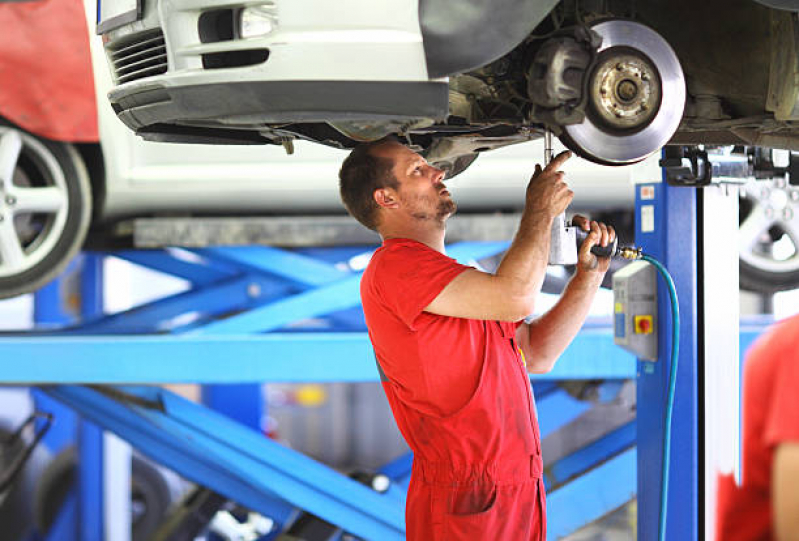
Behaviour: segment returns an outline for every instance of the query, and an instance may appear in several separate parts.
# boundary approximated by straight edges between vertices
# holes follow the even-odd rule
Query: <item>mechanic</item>
[[[748,352],[744,366],[742,415],[743,419],[742,484],[738,488],[732,475],[720,477],[717,490],[718,506],[717,539],[728,541],[771,540],[799,540],[799,420],[799,314],[779,323],[761,336]]]
[[[357,147],[345,160],[340,171],[340,193],[349,212],[365,226],[380,233],[384,243],[373,255],[361,281],[362,303],[381,378],[398,427],[415,455],[406,506],[406,533],[409,540],[426,541],[444,539],[544,540],[546,536],[545,497],[537,416],[527,372],[547,373],[580,329],[610,263],[589,253],[594,244],[606,245],[616,236],[612,227],[577,216],[574,222],[590,233],[580,248],[577,269],[556,305],[545,314],[526,324],[545,277],[553,218],[566,210],[573,196],[559,170],[571,153],[563,152],[542,169],[538,164],[526,192],[526,202],[516,236],[494,275],[460,264],[445,255],[445,223],[457,208],[443,182],[445,172],[428,164],[424,158],[398,142],[385,140]]]

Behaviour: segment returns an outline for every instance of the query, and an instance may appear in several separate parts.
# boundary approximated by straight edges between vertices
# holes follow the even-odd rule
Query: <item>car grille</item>
[[[121,84],[151,76],[166,73],[167,69],[167,52],[163,33],[159,30],[155,30],[129,37],[116,43],[107,44],[117,83]]]

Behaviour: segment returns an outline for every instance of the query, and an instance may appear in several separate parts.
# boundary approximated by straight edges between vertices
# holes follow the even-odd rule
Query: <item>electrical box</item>
[[[637,356],[640,360],[656,361],[658,352],[657,335],[657,281],[656,269],[651,265],[643,261],[635,261],[615,272],[613,276],[614,310],[614,342]]]

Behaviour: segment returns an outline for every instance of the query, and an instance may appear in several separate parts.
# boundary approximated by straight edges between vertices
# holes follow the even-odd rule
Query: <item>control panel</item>
[[[640,360],[656,361],[658,349],[657,340],[657,278],[655,268],[643,261],[635,261],[615,272],[613,276],[614,308],[614,342],[637,356]]]

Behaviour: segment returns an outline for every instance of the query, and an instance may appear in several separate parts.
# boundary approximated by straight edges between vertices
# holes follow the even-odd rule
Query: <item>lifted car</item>
[[[795,84],[799,3],[795,0],[648,0],[422,0],[397,2],[389,0],[269,0],[221,2],[214,0],[100,0],[98,33],[102,34],[115,83],[108,97],[120,119],[147,140],[226,143],[256,142],[288,145],[293,139],[307,139],[344,149],[394,133],[425,154],[428,159],[459,172],[481,151],[539,137],[545,127],[555,132],[569,149],[596,163],[618,165],[638,162],[668,143],[766,146],[799,150],[799,92]]]
[[[56,2],[0,2],[0,162],[0,298],[32,292],[54,277],[86,242],[99,247],[130,218],[139,216],[343,214],[335,178],[346,148],[393,131],[426,153],[431,161],[450,168],[449,178],[468,167],[482,150],[505,146],[486,155],[448,185],[463,212],[519,211],[532,167],[544,157],[540,139],[520,146],[509,143],[536,138],[544,126],[560,130],[561,138],[571,144],[561,113],[581,111],[583,97],[572,105],[537,105],[515,77],[529,53],[547,78],[544,58],[568,59],[560,52],[582,40],[568,21],[593,21],[598,12],[618,13],[628,2],[560,4],[510,52],[485,66],[446,78],[428,78],[451,53],[454,63],[464,39],[442,56],[426,52],[437,48],[431,27],[459,35],[443,10],[434,25],[428,2],[374,2],[382,11],[355,17],[352,10],[365,2],[316,2],[293,0],[286,5],[261,1],[261,15],[246,14],[239,7],[201,7],[197,0],[168,3],[101,1],[101,38],[95,34],[96,1],[60,0]],[[704,62],[707,78],[726,79],[711,86],[719,93],[692,94],[690,77],[686,113],[672,141],[741,143],[742,137],[773,146],[792,146],[794,125],[771,114],[755,115],[763,88],[776,88],[765,77],[772,60],[755,54],[768,40],[754,40],[746,18],[763,31],[763,17],[795,26],[795,14],[770,9],[749,0],[735,3],[736,15],[725,13],[705,30],[712,36],[735,17],[742,21],[736,36],[750,40],[729,49],[736,62],[724,55],[707,61],[698,41],[669,37],[687,74],[704,72],[690,67]],[[741,193],[741,286],[760,291],[799,288],[799,170],[784,152],[780,162],[769,149],[728,148],[728,161],[750,164],[753,182]],[[219,103],[176,101],[197,118],[143,122],[149,117],[178,109],[149,99],[187,87],[217,76],[221,88],[233,81],[279,80],[288,84],[289,65],[294,78],[303,75],[315,93],[327,87],[312,79],[315,73],[335,81],[349,81],[353,94],[320,96],[319,104],[354,103],[366,116],[327,121],[328,108],[277,123],[252,124],[282,107],[293,115],[303,93],[281,95],[263,105],[261,95],[250,96],[264,107],[237,118],[217,117],[218,111],[251,103],[235,94],[216,93]],[[632,165],[606,168],[573,158],[567,165],[568,180],[576,195],[571,209],[591,214],[615,212],[619,228],[632,214],[634,180],[660,178],[657,154]],[[445,90],[442,117],[423,124],[392,123],[413,93],[386,101],[383,92],[372,97],[392,114],[373,118],[362,84],[379,69],[385,84],[424,82]],[[281,145],[217,145],[150,142],[138,137],[117,118],[142,122],[139,132],[150,139],[202,142],[273,142]],[[230,67],[239,52],[269,42],[268,63]],[[479,29],[467,41],[477,50],[485,44],[497,19],[475,10]],[[129,44],[125,82],[118,68],[112,80],[105,55]],[[584,68],[564,69],[564,83],[542,92],[567,91]],[[640,132],[622,130],[597,141],[641,142]],[[659,20],[647,12],[664,3],[650,2],[631,15],[637,24]],[[316,7],[315,26],[295,28],[288,23]],[[238,39],[240,34],[266,30],[273,13],[278,15],[275,33]],[[461,16],[482,4],[459,0],[451,8]],[[163,41],[149,49],[140,37],[165,30]],[[105,95],[135,95],[114,110]],[[203,32],[230,36],[227,40],[199,40],[200,20]],[[286,53],[292,61],[276,72],[272,61]],[[731,118],[709,120],[710,105]],[[630,85],[622,78],[614,89],[626,96]],[[382,24],[375,33],[364,31],[379,15]],[[411,22],[395,17],[388,8],[402,9]],[[663,30],[674,25],[661,17],[660,34],[680,34]],[[696,4],[694,14],[707,16],[703,2]],[[509,8],[496,0],[497,18]],[[774,49],[778,59],[795,49]],[[686,21],[675,8],[676,26]],[[406,57],[398,52],[412,49],[419,54]],[[209,57],[223,49],[236,54]],[[588,121],[596,112],[582,108]],[[325,17],[333,30],[322,31]],[[149,87],[155,94],[135,93]],[[179,48],[195,39],[193,48]],[[288,156],[282,145],[296,152]],[[191,57],[190,68],[180,68]]]

